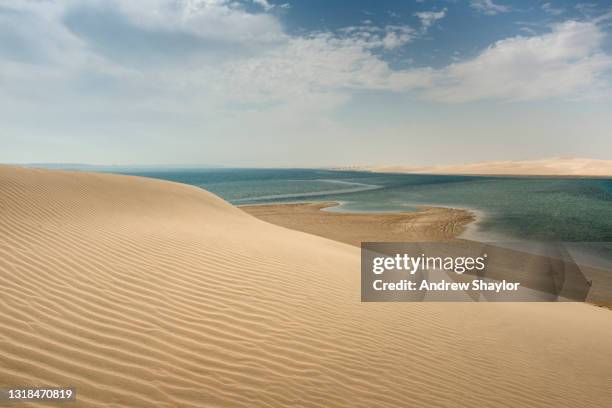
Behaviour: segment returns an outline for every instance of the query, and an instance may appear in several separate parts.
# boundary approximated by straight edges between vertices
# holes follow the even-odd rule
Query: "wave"
[[[382,186],[336,180],[329,180],[322,179],[318,180],[312,180],[315,181],[338,184],[360,186],[358,187],[330,190],[322,190],[311,192],[279,194],[234,199],[230,201],[234,204],[248,202],[252,202],[268,200],[280,200],[292,198],[313,197],[330,195],[345,194],[373,190],[382,188]]]

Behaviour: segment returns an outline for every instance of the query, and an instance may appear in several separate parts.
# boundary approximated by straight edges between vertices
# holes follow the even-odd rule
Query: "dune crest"
[[[73,386],[77,389],[78,407],[283,407],[392,407],[415,406],[609,407],[612,402],[612,357],[610,311],[583,304],[364,304],[359,301],[359,250],[348,245],[265,223],[196,187],[139,177],[0,167],[0,386],[15,385]]]
[[[424,174],[453,174],[476,175],[486,175],[551,176],[579,176],[612,177],[612,161],[570,157],[558,157],[545,159],[518,161],[490,161],[450,166],[411,167],[405,166],[380,166],[368,167],[364,169],[376,172],[390,172]]]

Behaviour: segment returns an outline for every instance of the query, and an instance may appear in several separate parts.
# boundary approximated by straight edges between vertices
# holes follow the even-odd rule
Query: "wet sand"
[[[475,215],[466,210],[436,207],[421,207],[422,211],[398,213],[347,213],[333,212],[324,210],[339,204],[335,202],[318,202],[310,203],[259,205],[251,205],[238,207],[246,212],[260,219],[277,225],[346,243],[351,245],[360,246],[361,242],[427,242],[448,241],[456,238],[465,231],[467,225],[475,219]]]

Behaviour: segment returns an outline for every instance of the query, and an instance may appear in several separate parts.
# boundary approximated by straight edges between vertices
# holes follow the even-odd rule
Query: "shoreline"
[[[379,170],[371,170],[366,169],[362,170],[354,170],[361,172],[366,172],[378,174],[412,175],[433,176],[455,176],[498,178],[532,178],[555,179],[584,179],[607,180],[612,180],[612,175],[588,175],[540,174],[517,174],[508,173],[510,174],[487,173],[425,173],[413,172],[391,171],[387,171],[383,169]]]
[[[485,215],[482,211],[454,207],[414,206],[421,210],[410,212],[342,212],[328,210],[339,205],[337,201],[311,202],[254,204],[239,206],[237,208],[263,221],[289,229],[314,235],[361,248],[361,242],[447,242],[458,241],[471,242],[475,244],[497,242],[502,243],[500,248],[513,249],[502,244],[514,240],[483,240],[475,231]],[[612,302],[607,301],[612,294],[612,277],[600,266],[587,263],[579,263],[582,272],[596,283],[593,288],[591,298],[586,302],[593,305],[612,309]]]
[[[459,239],[477,218],[473,212],[463,209],[418,205],[419,211],[405,212],[344,212],[327,210],[340,204],[334,200],[326,202],[279,203],[240,205],[239,209],[261,220],[287,228],[300,231],[356,246],[360,246],[362,242],[441,242]]]
[[[407,174],[438,175],[458,175],[522,177],[538,177],[583,178],[612,178],[612,161],[577,157],[551,157],[546,158],[523,160],[495,160],[447,165],[419,166],[393,165],[384,165],[362,166],[362,169],[377,173],[389,172]]]

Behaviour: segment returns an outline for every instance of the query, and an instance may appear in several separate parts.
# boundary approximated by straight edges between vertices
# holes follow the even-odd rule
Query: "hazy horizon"
[[[239,0],[96,0],[20,1],[0,0],[0,103],[2,124],[0,163],[44,163],[188,166],[259,167],[329,167],[359,165],[396,165],[417,166],[448,165],[495,160],[524,160],[563,156],[612,159],[612,3],[604,2],[492,0],[343,1]]]
[[[156,169],[280,169],[313,169],[364,170],[372,167],[383,168],[386,166],[378,166],[367,163],[358,163],[346,165],[314,165],[310,166],[306,165],[269,165],[251,166],[229,165],[209,163],[125,163],[80,163],[58,162],[5,162],[0,164],[33,167],[65,169],[111,168]],[[534,161],[557,160],[607,160],[572,156],[558,156],[556,157],[543,157],[526,160],[519,160],[507,159],[496,161],[462,162],[454,163],[432,163],[427,166],[413,166],[409,163],[384,163],[390,167],[401,166],[406,168],[413,167],[441,167],[493,163],[501,161],[517,163]]]

